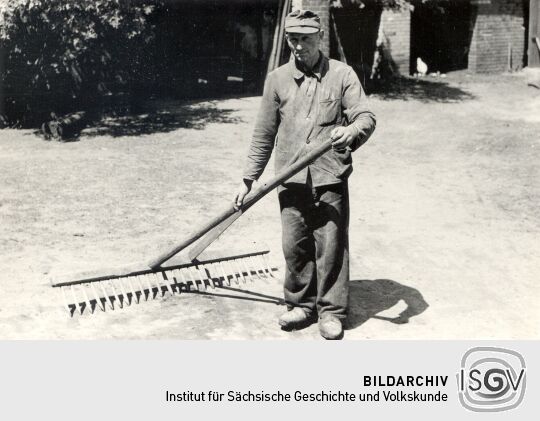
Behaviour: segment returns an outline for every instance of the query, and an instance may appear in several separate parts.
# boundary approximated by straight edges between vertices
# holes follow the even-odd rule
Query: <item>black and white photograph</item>
[[[0,340],[313,340],[540,340],[540,167],[540,0],[0,0]]]

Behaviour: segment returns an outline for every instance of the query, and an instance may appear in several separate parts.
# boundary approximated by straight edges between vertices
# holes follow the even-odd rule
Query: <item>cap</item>
[[[306,10],[295,10],[287,15],[285,22],[285,31],[288,33],[296,33],[309,34],[319,32],[321,28],[319,16],[313,12]]]

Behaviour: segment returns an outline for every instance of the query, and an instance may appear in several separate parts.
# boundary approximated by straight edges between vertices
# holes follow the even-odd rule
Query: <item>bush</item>
[[[1,75],[0,98],[4,96],[4,120],[12,125],[35,126],[52,116],[77,111],[98,105],[106,97],[120,91],[124,92],[133,88],[135,80],[151,77],[153,71],[147,67],[147,54],[151,54],[154,31],[149,19],[158,4],[155,0],[145,0],[134,2],[127,0],[3,0],[0,4],[0,69]]]

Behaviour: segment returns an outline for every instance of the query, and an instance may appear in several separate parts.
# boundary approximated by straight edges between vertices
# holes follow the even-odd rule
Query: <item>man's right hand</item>
[[[253,182],[253,180],[243,179],[235,194],[233,198],[233,205],[235,209],[235,210],[239,210],[241,207],[243,203],[245,196],[250,192]]]

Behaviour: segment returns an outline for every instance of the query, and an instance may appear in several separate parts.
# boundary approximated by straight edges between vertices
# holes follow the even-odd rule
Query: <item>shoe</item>
[[[278,322],[282,329],[287,330],[291,330],[297,328],[305,327],[313,321],[312,315],[307,314],[305,310],[299,307],[294,307],[294,308],[281,315]]]
[[[322,337],[328,340],[338,340],[343,338],[343,328],[341,320],[335,316],[331,314],[323,314],[320,318],[318,324],[320,333]]]

